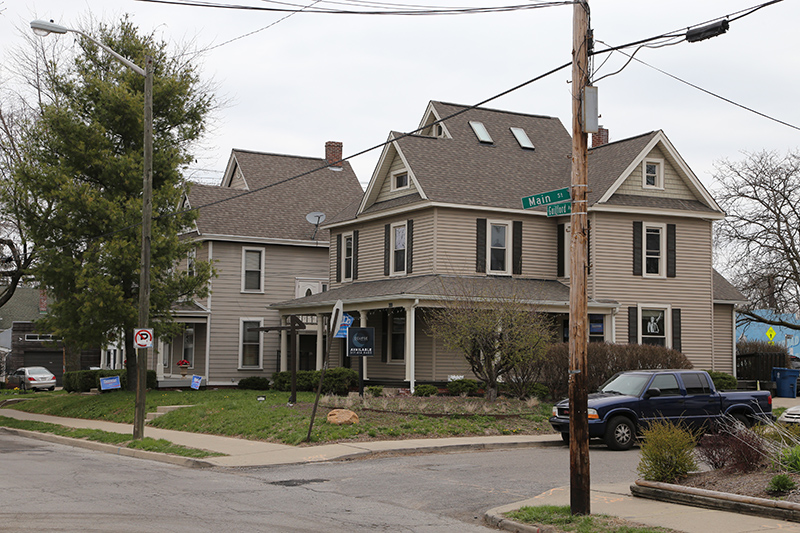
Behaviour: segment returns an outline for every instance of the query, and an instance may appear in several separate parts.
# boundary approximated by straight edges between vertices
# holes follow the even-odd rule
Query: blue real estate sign
[[[114,376],[112,377],[106,377],[100,378],[100,387],[101,391],[108,390],[117,389],[121,389],[120,376]]]

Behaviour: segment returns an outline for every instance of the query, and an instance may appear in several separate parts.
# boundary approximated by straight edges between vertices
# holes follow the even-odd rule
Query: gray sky
[[[500,14],[407,17],[296,14],[264,30],[208,51],[201,61],[201,74],[217,83],[219,96],[229,104],[219,111],[193,170],[195,177],[220,177],[232,148],[322,157],[326,140],[342,140],[346,157],[385,141],[390,130],[409,131],[417,127],[429,99],[472,105],[571,60],[572,6],[559,6]],[[778,124],[708,95],[633,61],[621,73],[599,81],[600,123],[609,129],[611,142],[661,128],[704,184],[710,187],[714,160],[742,158],[741,151],[775,150],[782,152],[800,147],[800,131]],[[800,77],[796,48],[800,2],[785,0],[732,23],[727,34],[709,40],[641,51],[635,57],[705,89],[799,127],[800,107],[796,104]],[[9,49],[21,44],[20,30],[27,31],[29,21],[41,17],[73,28],[89,15],[110,23],[127,12],[144,33],[155,30],[162,39],[173,42],[194,41],[199,49],[215,46],[272,24],[286,14],[167,5],[124,0],[0,0],[0,65],[7,66]],[[757,0],[595,0],[590,2],[595,40],[614,46],[677,30],[757,5]],[[486,107],[558,117],[570,129],[570,70],[565,70],[490,103]],[[530,3],[530,0],[407,0],[418,5],[492,6]],[[376,150],[351,161],[363,185],[368,182],[380,152]],[[616,53],[601,67],[606,56],[595,59],[595,79],[618,70],[627,58]],[[242,5],[276,5],[256,0],[232,0]],[[57,37],[73,44],[72,34]],[[520,196],[539,192],[525,189]]]

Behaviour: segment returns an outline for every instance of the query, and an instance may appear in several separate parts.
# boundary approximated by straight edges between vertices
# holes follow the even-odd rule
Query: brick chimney
[[[342,154],[343,142],[329,141],[325,145],[325,157],[330,167],[339,168],[343,167],[342,158]]]
[[[598,132],[592,134],[592,148],[606,144],[609,142],[609,130],[602,126],[598,126]]]

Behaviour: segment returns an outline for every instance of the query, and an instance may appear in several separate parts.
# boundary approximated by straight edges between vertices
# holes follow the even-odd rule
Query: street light
[[[150,258],[152,211],[152,177],[153,131],[152,97],[153,87],[153,60],[151,55],[145,55],[145,68],[143,69],[93,37],[79,30],[71,29],[51,22],[36,19],[29,24],[36,35],[43,36],[54,34],[76,33],[91,41],[110,54],[127,67],[145,78],[144,111],[144,158],[141,262],[138,324],[138,328],[146,328],[149,320],[150,286]],[[144,435],[147,348],[139,348],[137,355],[137,383],[135,404],[134,430],[133,435],[134,439],[142,439]]]

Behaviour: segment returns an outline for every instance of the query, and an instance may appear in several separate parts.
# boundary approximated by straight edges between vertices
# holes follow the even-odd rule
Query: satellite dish
[[[325,221],[326,215],[322,212],[312,212],[306,215],[306,220],[310,223],[315,225],[314,233],[311,238],[313,241],[315,238],[320,224]]]
[[[322,212],[312,212],[306,215],[306,219],[309,223],[313,224],[318,225],[325,221],[326,215]]]

